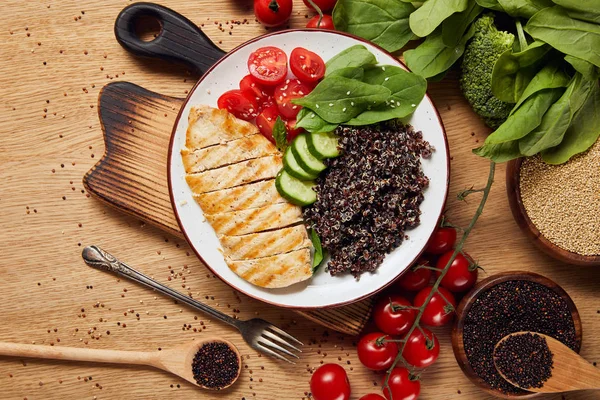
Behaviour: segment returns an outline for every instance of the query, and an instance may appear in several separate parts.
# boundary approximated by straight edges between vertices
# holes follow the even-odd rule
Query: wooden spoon
[[[539,388],[522,388],[516,383],[507,378],[496,365],[499,374],[508,382],[513,385],[529,392],[544,393],[555,393],[591,389],[595,389],[600,390],[600,369],[596,368],[581,356],[559,341],[549,336],[538,333],[530,332],[517,332],[503,337],[494,349],[497,349],[499,344],[512,336],[527,334],[534,334],[545,338],[548,346],[553,356],[553,367],[551,377]],[[494,354],[494,360],[496,363],[496,357]]]
[[[32,345],[0,342],[0,355],[22,357],[105,363],[137,365],[148,365],[168,372],[178,376],[201,388],[212,390],[220,390],[229,387],[238,379],[241,369],[241,358],[237,349],[231,342],[218,338],[206,338],[181,345],[168,350],[148,352],[109,350],[52,346]],[[217,388],[211,388],[198,384],[194,378],[192,364],[194,357],[202,345],[211,342],[221,342],[227,344],[236,354],[238,361],[238,369],[234,380],[228,386]]]

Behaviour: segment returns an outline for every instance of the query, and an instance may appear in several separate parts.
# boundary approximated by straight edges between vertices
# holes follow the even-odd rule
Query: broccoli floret
[[[475,33],[465,49],[462,65],[462,73],[460,79],[461,90],[474,111],[483,119],[488,126],[495,129],[503,123],[514,105],[499,100],[493,95],[491,87],[492,72],[495,63],[502,53],[511,48],[515,39],[513,34],[499,30],[495,27],[493,14],[485,14],[474,22]]]

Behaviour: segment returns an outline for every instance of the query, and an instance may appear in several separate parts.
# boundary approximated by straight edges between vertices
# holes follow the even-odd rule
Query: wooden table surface
[[[104,152],[96,107],[98,92],[104,84],[125,79],[166,95],[183,97],[197,78],[184,69],[161,62],[136,59],[124,51],[113,38],[113,21],[120,10],[131,2],[120,0],[89,1],[5,0],[3,4],[3,26],[0,32],[0,280],[0,341],[152,351],[210,335],[231,339],[245,356],[241,379],[231,390],[218,394],[202,392],[179,379],[156,370],[75,363],[0,358],[0,398],[5,399],[285,399],[306,399],[311,370],[324,362],[339,362],[348,370],[354,399],[375,390],[381,377],[364,369],[358,361],[354,346],[356,338],[333,333],[286,310],[271,307],[238,294],[210,274],[192,254],[186,243],[103,205],[85,193],[80,179]],[[600,270],[560,264],[540,253],[521,233],[512,219],[505,194],[504,167],[499,165],[490,200],[466,247],[485,269],[485,274],[521,269],[538,272],[560,283],[570,294],[581,312],[584,334],[582,353],[589,361],[600,360]],[[251,351],[235,331],[143,288],[85,266],[80,255],[83,245],[97,244],[176,289],[183,283],[212,306],[241,318],[262,317],[288,329],[307,344],[301,360],[294,366],[276,362]],[[459,93],[455,73],[443,82],[430,86],[430,93],[440,110],[448,133],[453,162],[448,214],[455,223],[467,224],[478,202],[475,194],[465,204],[454,199],[457,192],[467,187],[484,185],[489,164],[469,151],[485,138],[487,131],[469,109]],[[186,15],[226,50],[266,31],[254,20],[250,0],[167,0],[163,4]],[[459,370],[451,349],[448,329],[437,330],[442,345],[440,360],[422,376],[422,399],[488,399]],[[305,26],[307,9],[297,0],[290,27]],[[566,399],[598,399],[598,393],[567,394]],[[249,21],[231,28],[231,19]],[[168,282],[171,267],[177,278]]]

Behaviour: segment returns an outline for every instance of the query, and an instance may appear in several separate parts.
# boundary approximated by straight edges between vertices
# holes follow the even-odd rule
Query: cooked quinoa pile
[[[329,252],[331,259],[328,264],[328,270],[333,275],[349,271],[356,277],[366,271],[374,271],[382,262],[386,254],[399,246],[406,237],[405,231],[418,225],[420,221],[420,205],[423,200],[423,190],[429,185],[429,180],[422,171],[420,157],[429,158],[433,149],[429,143],[423,140],[421,132],[397,122],[389,122],[381,125],[354,127],[338,127],[335,133],[340,136],[339,145],[341,156],[327,160],[329,168],[318,178],[316,187],[317,201],[303,211],[305,218],[320,236],[323,246]]]

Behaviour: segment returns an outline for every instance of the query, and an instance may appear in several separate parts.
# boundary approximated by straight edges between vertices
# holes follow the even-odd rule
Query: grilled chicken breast
[[[219,110],[206,106],[196,106],[190,110],[186,135],[186,146],[180,151],[186,173],[186,180],[205,216],[219,237],[227,265],[238,275],[249,282],[261,287],[276,288],[288,286],[312,277],[311,259],[312,246],[302,221],[302,211],[300,207],[293,205],[280,196],[275,187],[275,177],[282,167],[282,155],[273,144],[260,134],[254,125],[236,118],[225,110]]]

